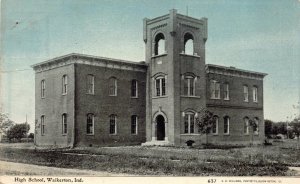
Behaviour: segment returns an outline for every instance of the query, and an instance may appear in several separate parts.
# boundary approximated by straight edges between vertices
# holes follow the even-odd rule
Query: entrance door
[[[162,115],[158,115],[156,119],[157,127],[157,140],[164,140],[165,136],[165,120],[163,116]]]

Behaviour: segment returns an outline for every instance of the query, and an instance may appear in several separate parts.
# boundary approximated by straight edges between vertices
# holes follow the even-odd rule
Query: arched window
[[[87,94],[94,94],[94,76],[90,74],[88,75],[87,76],[87,82],[86,80],[87,88]]]
[[[138,97],[138,81],[134,79],[134,80],[131,81],[131,97]]]
[[[111,77],[109,80],[109,95],[112,96],[117,96],[117,79],[115,77]]]
[[[256,116],[254,119],[253,132],[254,134],[258,135],[259,133],[259,120]]]
[[[244,119],[244,134],[248,135],[249,133],[249,119],[250,118],[246,117]]]
[[[156,96],[165,96],[166,94],[166,77],[164,76],[160,76],[155,79],[155,84]]]
[[[63,114],[62,115],[62,132],[63,136],[65,134],[67,134],[67,114],[65,113]]]
[[[68,79],[68,76],[67,75],[63,75],[62,80],[62,94],[67,94]]]
[[[218,116],[214,116],[214,120],[215,120],[213,124],[212,125],[212,129],[211,130],[212,134],[218,134],[218,128],[219,120]]]
[[[45,133],[45,115],[42,115],[41,118],[41,135],[44,135]]]
[[[210,83],[211,99],[220,99],[220,84],[219,82],[215,80],[211,80]]]
[[[248,102],[249,101],[249,97],[248,86],[246,85],[243,86],[244,102]]]
[[[195,96],[195,91],[196,77],[190,76],[185,76],[184,81],[184,95],[189,96]]]
[[[138,119],[137,115],[132,115],[131,118],[131,134],[137,134],[138,132]]]
[[[112,134],[117,134],[117,116],[113,114],[109,116],[110,121],[109,122],[109,133]]]
[[[225,116],[224,119],[224,134],[229,134],[230,122],[230,118],[227,116]]]
[[[41,98],[45,98],[45,93],[46,87],[45,80],[42,80],[41,83]]]
[[[187,112],[186,114],[185,112],[184,119],[184,133],[186,134],[190,134],[194,133],[195,121],[195,114],[191,112]]]
[[[165,53],[165,38],[163,34],[162,33],[158,33],[160,34],[157,34],[155,38],[154,53],[156,55],[160,55]]]
[[[94,135],[94,114],[89,113],[88,115],[87,113],[87,121],[86,128],[87,126],[86,130],[88,135]]]
[[[186,33],[184,36],[184,53],[188,55],[194,55],[194,40],[193,36],[189,33]]]

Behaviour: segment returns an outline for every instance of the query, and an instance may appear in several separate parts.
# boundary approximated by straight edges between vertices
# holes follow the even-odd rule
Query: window
[[[195,96],[195,88],[196,78],[195,78],[191,76],[186,76],[184,80],[184,95],[191,96]]]
[[[220,83],[214,80],[211,80],[210,86],[211,94],[211,99],[220,99]]]
[[[195,122],[194,124],[195,120],[194,113],[185,113],[184,120],[184,133],[189,134],[190,134],[194,133],[194,128],[195,124],[194,126]]]
[[[253,132],[256,136],[257,135],[259,134],[259,119],[258,118],[254,118]]]
[[[67,91],[68,79],[67,75],[63,75],[62,80],[62,94],[67,94]]]
[[[250,118],[246,117],[244,119],[244,134],[249,134],[249,119]]]
[[[226,83],[224,85],[224,100],[229,100],[229,85],[230,84]]]
[[[165,77],[160,77],[156,78],[155,82],[156,96],[165,96],[166,94],[166,82]]]
[[[87,129],[87,134],[90,135],[94,135],[94,115],[92,114],[87,114],[87,122],[86,126],[87,124],[87,128],[86,131]]]
[[[188,55],[193,55],[194,53],[194,43],[193,39],[194,40],[193,36],[189,33],[186,33],[184,36],[184,53]]]
[[[64,113],[62,116],[62,134],[67,134],[67,114]]]
[[[214,118],[214,120],[215,120],[213,124],[212,125],[212,131],[210,131],[214,134],[218,134],[218,125],[219,119],[216,115]]]
[[[44,135],[45,133],[45,117],[43,114],[41,117],[41,135]]]
[[[117,79],[115,77],[111,77],[109,80],[109,95],[112,96],[117,96]]]
[[[246,85],[243,86],[244,102],[248,102],[248,95],[249,97],[248,90],[248,86]]]
[[[46,88],[45,80],[42,80],[41,83],[41,98],[44,98],[45,96],[45,86]]]
[[[131,83],[131,97],[138,97],[138,81],[136,80],[132,80]]]
[[[94,76],[89,74],[88,76],[87,74],[87,94],[94,94]]]
[[[165,53],[165,38],[163,34],[161,33],[160,33],[156,35],[155,40],[154,51],[154,55],[160,55]]]
[[[225,116],[224,119],[224,134],[229,134],[230,121],[228,120],[230,120],[228,116]]]
[[[253,102],[258,102],[257,95],[257,91],[258,91],[256,86],[254,86],[253,89]]]
[[[138,117],[136,115],[132,115],[131,118],[131,134],[137,134],[138,130]]]
[[[117,134],[117,126],[116,117],[117,119],[116,115],[113,114],[109,116],[110,121],[110,125],[109,132],[111,134]]]

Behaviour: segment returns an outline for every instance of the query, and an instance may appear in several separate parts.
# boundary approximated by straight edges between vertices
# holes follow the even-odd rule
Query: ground
[[[67,172],[76,172],[80,175],[87,175],[85,174],[101,176],[108,174],[113,175],[129,175],[160,175],[164,176],[168,175],[183,176],[251,176],[283,176],[300,175],[296,170],[300,167],[300,151],[295,149],[296,140],[285,140],[282,142],[274,142],[272,146],[256,146],[240,148],[219,147],[223,149],[184,148],[174,147],[147,147],[135,146],[113,147],[92,147],[68,149],[35,148],[32,144],[0,144],[0,160],[7,162],[14,162],[39,165],[42,166],[62,168],[74,168],[78,170],[68,170],[64,169],[65,174],[70,174]],[[15,167],[17,170],[2,166],[0,174],[15,175],[35,175],[40,173],[30,172],[26,173],[17,169],[23,167]],[[40,170],[44,175],[51,175],[51,173],[47,173],[47,167]]]

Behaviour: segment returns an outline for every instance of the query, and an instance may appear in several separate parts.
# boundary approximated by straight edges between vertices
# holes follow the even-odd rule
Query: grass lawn
[[[300,151],[295,149],[296,142],[293,139],[288,141],[275,143],[271,146],[257,146],[241,148],[227,149],[195,149],[168,147],[144,147],[138,146],[116,147],[101,147],[97,148],[93,147],[68,149],[35,149],[28,147],[23,148],[19,146],[0,146],[0,160],[4,160],[18,162],[58,167],[84,169],[89,169],[99,171],[103,171],[125,173],[141,175],[165,175],[188,176],[204,176],[208,175],[221,176],[250,176],[254,175],[261,176],[284,176],[288,174],[288,166],[300,166]]]

